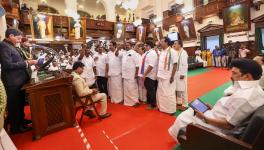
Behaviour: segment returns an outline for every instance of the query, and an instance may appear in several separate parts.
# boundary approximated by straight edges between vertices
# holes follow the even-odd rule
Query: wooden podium
[[[53,132],[61,130],[68,127],[72,127],[75,125],[74,104],[72,96],[72,75],[65,73],[63,73],[56,76],[55,78],[41,81],[35,84],[29,84],[24,86],[24,88],[29,95],[30,101],[31,116],[32,120],[33,132],[33,140],[39,139],[43,136]]]

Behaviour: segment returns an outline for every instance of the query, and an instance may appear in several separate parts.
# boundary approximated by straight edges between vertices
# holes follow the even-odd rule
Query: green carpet
[[[231,84],[231,82],[228,82],[224,84],[211,91],[207,93],[201,97],[199,98],[206,103],[208,103],[212,105],[214,105],[218,99],[220,99],[223,95],[224,90],[230,86]],[[177,110],[175,114],[173,115],[176,116],[177,116],[183,111]]]
[[[223,95],[224,90],[228,88],[231,84],[231,82],[228,82],[224,84],[211,91],[207,93],[201,97],[200,97],[203,102],[208,103],[212,105],[213,105],[218,101],[216,100],[220,99]],[[172,149],[174,150],[182,150],[180,145],[179,144],[174,148]],[[178,116],[182,111],[177,110],[177,111],[174,115],[174,116]]]
[[[197,68],[199,69],[189,70],[188,73],[188,77],[194,76],[200,74],[207,72],[211,70],[211,68]]]

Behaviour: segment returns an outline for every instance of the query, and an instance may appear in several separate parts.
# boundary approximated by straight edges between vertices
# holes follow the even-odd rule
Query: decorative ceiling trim
[[[253,19],[252,20],[253,23],[264,22],[264,14],[262,15],[257,17]]]
[[[199,33],[202,33],[212,31],[219,30],[223,30],[223,25],[215,24],[209,24],[204,27],[198,30]]]

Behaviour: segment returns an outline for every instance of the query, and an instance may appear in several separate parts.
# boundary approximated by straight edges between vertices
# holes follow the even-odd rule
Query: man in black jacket
[[[16,48],[16,44],[20,43],[22,37],[21,35],[22,33],[16,29],[7,29],[5,35],[5,39],[0,44],[0,53],[1,73],[1,77],[3,82],[6,89],[7,97],[8,118],[11,128],[11,133],[19,133],[27,131],[31,129],[25,124],[24,119],[24,109],[25,95],[25,91],[21,90],[22,86],[30,80],[30,77],[27,71],[28,67],[37,63],[37,60],[26,60],[26,62]]]

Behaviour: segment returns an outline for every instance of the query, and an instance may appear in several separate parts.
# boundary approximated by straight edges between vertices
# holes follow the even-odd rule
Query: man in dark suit
[[[16,45],[21,42],[22,33],[16,29],[7,29],[5,35],[5,39],[0,44],[0,53],[1,73],[1,77],[3,82],[6,89],[7,97],[8,122],[10,123],[11,129],[11,133],[19,133],[29,131],[31,128],[26,125],[24,118],[25,91],[21,90],[22,86],[30,80],[30,77],[27,71],[28,67],[37,63],[37,60],[27,60],[25,61],[21,55],[17,50]]]

